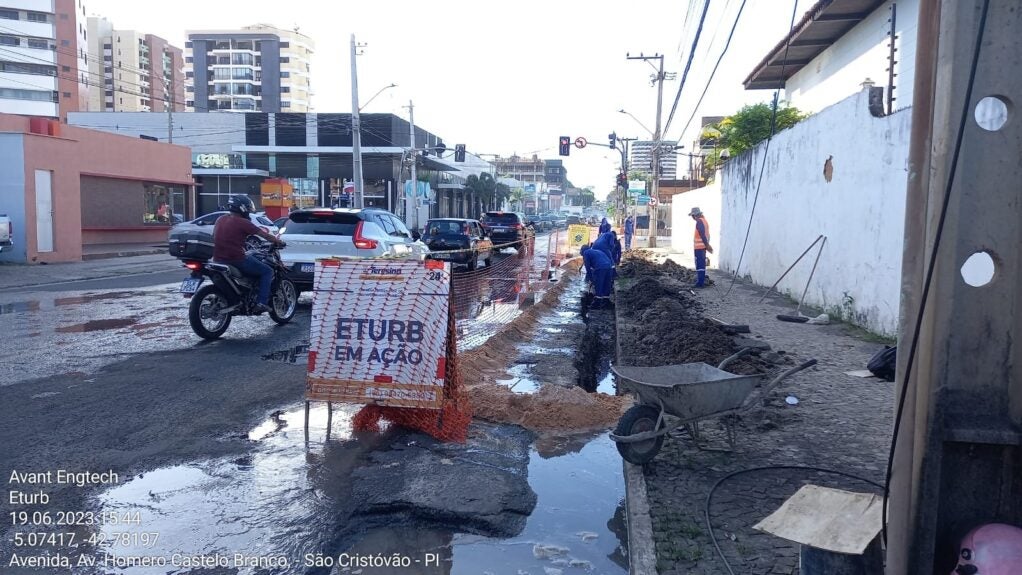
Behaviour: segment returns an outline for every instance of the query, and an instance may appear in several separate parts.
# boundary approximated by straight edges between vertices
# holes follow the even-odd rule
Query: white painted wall
[[[817,112],[842,100],[859,91],[864,80],[868,77],[879,87],[886,87],[888,83],[889,34],[890,0],[881,6],[786,82],[786,99],[793,105],[804,111]],[[911,106],[919,6],[919,0],[897,0],[896,28],[899,38],[896,45],[895,110]]]
[[[821,233],[829,238],[805,301],[833,313],[841,312],[846,319],[880,334],[895,335],[898,326],[908,152],[911,114],[908,109],[880,119],[868,113],[868,91],[863,91],[778,134],[769,145],[764,175],[746,251],[739,274],[769,287]],[[729,161],[723,170],[720,266],[732,273],[737,266],[767,145],[763,144]],[[777,288],[798,298],[808,281],[814,254],[808,255]],[[831,182],[824,178],[824,164],[829,157],[834,168]]]
[[[42,12],[55,13],[54,0],[3,0],[2,7],[21,10],[28,10]]]
[[[8,114],[35,116],[56,117],[58,114],[58,107],[57,103],[41,101],[10,99],[0,99],[0,112]],[[23,89],[33,89],[26,86]]]
[[[709,255],[710,261],[708,268],[717,268],[722,245],[727,238],[723,238],[720,233],[722,201],[721,197],[720,174],[718,173],[713,183],[701,188],[672,196],[671,208],[672,214],[672,222],[671,251],[681,254],[682,260],[687,267],[694,267],[694,243],[695,221],[688,215],[693,207],[699,207],[706,217],[710,230],[710,245],[715,250],[714,254]]]

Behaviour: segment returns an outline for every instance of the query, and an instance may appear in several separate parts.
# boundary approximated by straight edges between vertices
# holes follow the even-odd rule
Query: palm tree
[[[510,193],[510,200],[512,205],[512,209],[516,211],[522,211],[523,202],[525,197],[525,190],[522,188],[514,188]],[[515,206],[517,206],[517,210],[515,210]]]

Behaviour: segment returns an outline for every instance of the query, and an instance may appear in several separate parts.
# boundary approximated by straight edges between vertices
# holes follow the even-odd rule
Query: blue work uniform
[[[601,235],[607,232],[611,231],[611,225],[606,218],[603,218],[599,227],[598,232]]]
[[[596,298],[592,308],[608,307],[613,286],[614,272],[612,259],[602,250],[594,248],[583,249],[582,255],[588,281],[592,283]]]

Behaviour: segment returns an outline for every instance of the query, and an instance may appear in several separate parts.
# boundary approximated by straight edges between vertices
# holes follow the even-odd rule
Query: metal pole
[[[663,55],[659,56],[658,88],[658,92],[656,116],[656,123],[653,147],[653,171],[652,198],[656,198],[657,204],[651,208],[651,217],[649,247],[653,248],[657,247],[659,199],[658,191],[660,160],[662,103],[664,75],[663,66]]]
[[[413,197],[415,230],[419,231],[421,226],[420,217],[420,203],[418,191],[417,176],[417,166],[415,134],[414,117],[414,108],[413,103],[410,99],[408,107],[409,111],[410,143],[410,175],[412,186]]]
[[[357,53],[357,44],[353,33],[350,40],[351,56],[352,111],[352,140],[354,192],[357,199],[352,202],[355,208],[364,208],[363,170],[361,152],[360,119],[359,111],[356,61]]]
[[[170,73],[171,75],[170,84],[169,88],[166,84],[166,80],[164,80],[165,86],[165,105],[167,109],[168,121],[168,143],[173,143],[173,109],[171,92],[173,87],[174,79],[174,75],[173,64],[172,64]],[[173,63],[173,58],[171,58],[171,62]],[[161,55],[161,61],[162,59],[162,53]]]

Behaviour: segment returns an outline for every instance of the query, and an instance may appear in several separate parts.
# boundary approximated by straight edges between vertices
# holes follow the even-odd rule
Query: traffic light
[[[569,156],[570,152],[571,140],[569,136],[561,136],[559,140],[559,156]]]
[[[455,154],[454,158],[455,162],[464,162],[466,154],[466,146],[463,144],[457,144],[455,147]]]
[[[608,135],[609,141],[609,147],[612,148],[616,148],[616,143],[617,139],[616,132],[614,132]]]
[[[627,188],[627,177],[625,173],[619,173],[617,177],[617,183],[618,187]]]

